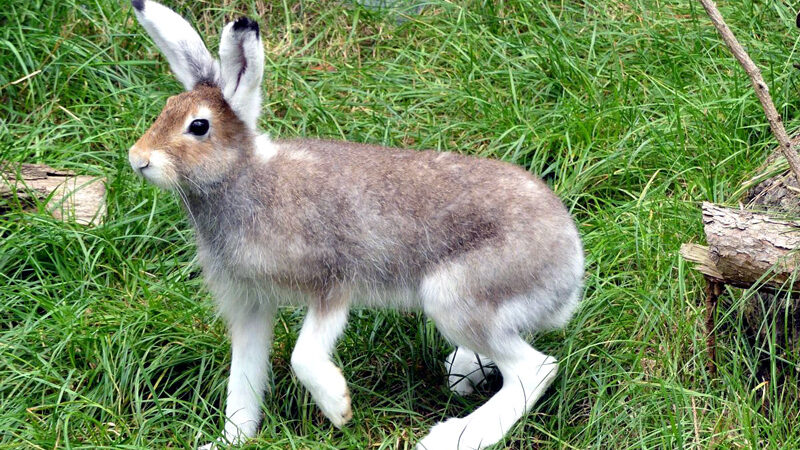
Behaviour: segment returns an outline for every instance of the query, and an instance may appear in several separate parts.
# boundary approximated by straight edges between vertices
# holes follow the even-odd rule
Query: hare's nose
[[[134,147],[129,153],[129,162],[134,171],[141,175],[142,170],[146,168],[150,165],[150,158],[140,152]]]

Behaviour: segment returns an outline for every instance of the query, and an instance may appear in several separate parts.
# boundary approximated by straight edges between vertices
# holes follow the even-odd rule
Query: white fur
[[[218,303],[218,309],[228,327],[231,341],[232,357],[225,412],[226,418],[223,437],[219,444],[238,444],[255,435],[262,418],[260,406],[268,385],[269,359],[273,333],[273,321],[277,306],[265,296],[263,290],[255,286],[232,282],[228,278],[224,280],[211,277],[207,279],[208,285]]]
[[[437,161],[440,161],[448,158],[452,155],[451,152],[441,152],[436,158]]]
[[[172,189],[176,180],[176,176],[174,168],[168,156],[161,150],[151,150],[149,157],[149,165],[141,170],[141,175],[154,184],[164,189]]]
[[[409,311],[415,311],[421,309],[421,300],[418,294],[413,289],[401,287],[397,287],[393,289],[379,289],[374,287],[362,285],[356,285],[351,288],[353,293],[352,302],[354,306],[376,309],[389,309]]]
[[[232,345],[232,361],[226,408],[225,438],[230,442],[239,442],[241,436],[247,437],[255,434],[261,419],[260,406],[267,384],[268,358],[272,335],[272,314],[264,314],[258,309],[249,314],[245,314],[230,321],[229,325]]]
[[[503,387],[487,402],[471,414],[461,419],[451,418],[433,427],[428,435],[418,443],[417,450],[451,450],[482,449],[499,442],[522,416],[530,410],[552,381],[557,372],[556,360],[535,350],[517,334],[509,334],[485,336],[482,341],[475,341],[475,335],[465,326],[473,318],[482,316],[481,311],[471,310],[466,305],[475,304],[458,297],[467,276],[475,276],[475,267],[470,271],[458,264],[448,263],[423,278],[420,293],[425,314],[435,321],[442,334],[457,345],[475,348],[493,360],[503,376]],[[526,296],[506,302],[503,307],[509,313],[526,305],[538,305]],[[513,325],[516,319],[505,314],[496,314],[494,326],[488,329],[503,330],[504,324]],[[451,360],[451,365],[462,371],[473,363],[460,360]],[[464,393],[472,392],[470,387],[456,383],[454,390]],[[536,293],[532,293],[530,297],[535,298]]]
[[[199,35],[186,20],[168,8],[154,1],[145,0],[143,11],[134,10],[137,18],[167,59],[174,74],[187,90],[193,89],[197,82],[206,76],[211,77],[215,80],[219,77],[219,69],[218,64],[208,51]]]
[[[278,146],[270,140],[270,137],[266,134],[261,134],[255,139],[255,143],[254,152],[255,154],[261,162],[267,162],[276,156],[278,151]]]
[[[292,149],[294,150],[285,151],[284,154],[286,158],[293,160],[307,162],[314,162],[315,158],[307,151],[300,149]]]
[[[489,358],[482,356],[463,347],[458,347],[445,360],[445,366],[448,377],[449,388],[458,395],[465,396],[471,394],[475,388],[485,381],[488,375],[494,368],[490,367],[493,363]]]
[[[314,307],[310,307],[291,357],[292,367],[297,377],[309,391],[321,410],[331,421],[336,427],[342,427],[351,417],[350,397],[346,382],[340,369],[334,365],[330,357],[337,339],[343,331],[347,321],[348,307],[343,307],[334,311],[327,311],[323,313]]]
[[[220,42],[219,52],[221,65],[222,85],[223,96],[237,115],[251,130],[255,130],[261,107],[261,81],[263,76],[264,56],[263,48],[259,34],[248,29],[233,31],[234,21],[224,27]]]
[[[504,384],[500,391],[474,412],[463,418],[452,418],[438,424],[417,444],[416,450],[472,450],[486,448],[501,441],[514,425],[533,405],[541,396],[551,383],[557,372],[556,360],[535,350],[519,338],[509,345],[507,356],[496,362],[503,376]]]

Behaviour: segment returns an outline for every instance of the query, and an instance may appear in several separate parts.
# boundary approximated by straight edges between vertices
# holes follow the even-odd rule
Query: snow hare
[[[207,285],[230,332],[232,356],[223,435],[212,446],[242,443],[257,433],[261,417],[260,407],[268,382],[269,356],[275,311],[280,304],[306,305],[308,310],[291,357],[292,368],[321,410],[336,427],[343,427],[352,416],[349,390],[342,372],[330,358],[352,306],[388,307],[421,310],[457,349],[445,359],[451,390],[464,396],[484,378],[478,362],[494,361],[503,378],[502,388],[481,406],[464,418],[451,418],[434,426],[417,444],[417,450],[482,449],[500,441],[541,396],[558,372],[556,360],[533,349],[519,333],[563,326],[569,320],[581,297],[584,259],[580,236],[566,208],[541,180],[508,163],[450,153],[404,150],[363,144],[309,139],[279,140],[258,132],[264,52],[257,23],[244,16],[224,26],[217,61],[188,22],[170,9],[151,0],[131,0],[135,15],[164,55],[186,92],[172,97],[147,132],[128,151],[132,170],[157,186],[178,193],[195,230],[199,260]]]

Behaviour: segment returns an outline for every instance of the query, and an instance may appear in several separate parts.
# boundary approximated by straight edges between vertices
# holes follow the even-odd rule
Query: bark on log
[[[734,286],[746,288],[759,283],[768,290],[783,289],[800,290],[800,275],[797,270],[800,265],[800,222],[792,220],[776,218],[768,214],[747,210],[727,208],[704,202],[702,208],[708,246],[688,243],[681,245],[680,253],[683,258],[696,264],[696,268],[707,277]]]
[[[3,204],[15,199],[29,205],[46,201],[46,208],[54,217],[65,220],[73,220],[78,223],[86,225],[100,223],[105,215],[105,179],[101,177],[81,176],[67,170],[58,170],[45,165],[35,164],[25,164],[17,165],[0,162],[0,212],[3,208]]]
[[[765,349],[763,353],[768,355],[774,333],[775,342],[792,351],[800,351],[800,292],[777,292],[766,289],[759,289],[747,300],[742,312],[747,332],[756,346]],[[748,208],[755,208],[785,215],[800,216],[800,186],[792,172],[788,170],[759,182],[747,190],[742,199]],[[763,174],[771,172],[773,164],[780,164],[782,157],[780,150],[776,149],[758,170],[755,179],[763,178]],[[793,137],[794,147],[800,145],[800,136]]]
[[[705,202],[702,207],[705,232],[709,247],[709,256],[715,268],[726,282],[750,285],[760,283],[776,288],[787,287],[800,290],[800,281],[797,271],[800,254],[796,250],[800,248],[800,222],[786,219],[779,219],[766,214],[752,211],[727,208]]]

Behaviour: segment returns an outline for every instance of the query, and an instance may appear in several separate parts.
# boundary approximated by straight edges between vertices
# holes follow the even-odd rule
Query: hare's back
[[[275,141],[276,150],[275,169],[280,186],[272,192],[286,200],[273,203],[294,209],[279,215],[298,221],[291,226],[302,229],[305,235],[343,256],[345,261],[385,261],[390,266],[402,261],[409,263],[398,272],[412,272],[430,264],[486,249],[490,252],[513,246],[518,258],[528,258],[534,253],[541,257],[580,249],[579,238],[571,217],[561,202],[543,182],[519,167],[499,161],[443,152],[405,150],[345,142],[314,140]],[[391,272],[400,267],[385,267]]]
[[[373,212],[388,214],[395,212],[406,214],[417,220],[428,220],[450,211],[459,210],[480,216],[493,212],[502,216],[503,220],[521,219],[526,221],[549,216],[571,222],[569,215],[561,202],[541,180],[517,166],[500,161],[446,152],[409,150],[346,142],[306,139],[275,142],[276,147],[294,169],[289,171],[296,182],[303,183],[306,188],[319,188],[319,199],[329,199],[335,195],[346,199],[373,203]]]

